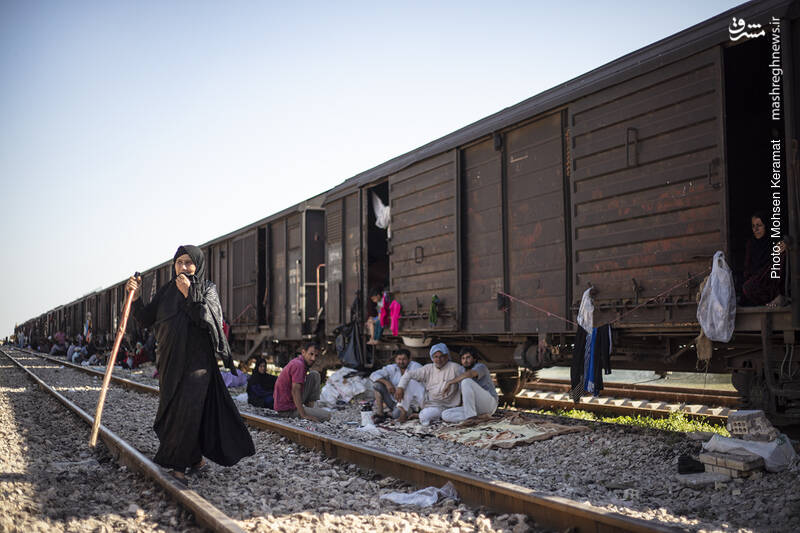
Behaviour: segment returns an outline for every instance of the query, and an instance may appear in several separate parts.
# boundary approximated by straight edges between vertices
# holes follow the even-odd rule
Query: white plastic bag
[[[697,311],[697,318],[705,335],[712,341],[723,342],[728,342],[732,336],[735,324],[736,306],[736,299],[732,273],[724,258],[723,252],[719,251],[714,254],[712,271],[703,289]]]
[[[409,494],[396,492],[392,493],[388,493],[380,496],[380,499],[386,499],[399,504],[405,504],[416,505],[422,507],[427,507],[435,504],[441,498],[450,498],[458,501],[458,494],[451,482],[447,482],[442,488],[428,487]]]
[[[591,333],[593,329],[593,316],[594,308],[591,296],[591,287],[584,291],[581,301],[580,307],[578,312],[577,321],[580,326],[589,333]]]
[[[797,459],[797,455],[791,443],[785,434],[781,434],[774,440],[770,442],[748,441],[726,437],[716,434],[707,442],[702,445],[705,451],[728,453],[747,452],[761,456],[764,460],[766,470],[770,472],[779,472],[787,469]]]
[[[322,388],[319,400],[330,405],[335,405],[338,399],[347,403],[356,396],[366,393],[371,393],[373,385],[371,381],[367,378],[354,375],[346,379],[343,377],[350,374],[354,374],[358,371],[347,367],[342,367],[329,376],[326,383]]]

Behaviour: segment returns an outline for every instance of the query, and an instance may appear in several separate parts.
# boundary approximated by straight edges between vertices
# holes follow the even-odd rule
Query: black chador
[[[157,363],[160,389],[158,410],[153,427],[161,443],[153,460],[164,467],[181,470],[201,462],[203,456],[223,466],[231,466],[244,457],[254,455],[254,446],[250,435],[222,379],[215,359],[220,356],[227,366],[232,366],[230,349],[223,331],[221,306],[215,285],[205,278],[204,255],[198,247],[187,245],[179,247],[173,260],[173,281],[162,286],[147,305],[143,305],[140,298],[133,303],[134,316],[142,327],[154,329],[157,342]],[[188,276],[191,284],[185,298],[176,285],[175,261],[184,254],[189,254],[196,267],[194,275]]]

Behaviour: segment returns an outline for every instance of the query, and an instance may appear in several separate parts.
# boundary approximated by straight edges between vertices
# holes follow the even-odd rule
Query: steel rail
[[[216,532],[237,533],[244,533],[243,529],[234,521],[193,490],[183,487],[170,475],[166,473],[157,465],[117,435],[104,426],[99,425],[99,435],[116,461],[153,480],[159,485],[179,504],[191,512],[199,525]],[[55,398],[91,428],[95,418],[51,387],[8,353],[8,347],[0,347],[0,352],[14,364],[25,372],[29,378],[43,390]],[[31,355],[41,355],[24,351]]]
[[[668,526],[622,515],[556,496],[545,495],[533,490],[511,483],[483,478],[457,470],[422,461],[417,461],[375,448],[320,434],[279,420],[241,412],[242,418],[252,427],[277,433],[306,448],[322,452],[329,457],[386,475],[405,480],[419,487],[440,486],[451,481],[462,500],[471,505],[488,507],[499,512],[527,514],[541,526],[562,531],[568,529],[578,532],[663,532],[680,530]],[[144,392],[158,394],[158,388],[113,376],[122,386]],[[96,375],[103,374],[96,370],[72,364],[41,354],[30,352],[34,355]]]

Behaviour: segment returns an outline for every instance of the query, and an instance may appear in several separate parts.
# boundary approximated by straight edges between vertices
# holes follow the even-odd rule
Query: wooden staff
[[[116,357],[124,335],[131,306],[133,300],[132,297],[134,291],[129,291],[126,296],[122,318],[117,333],[114,345],[110,356],[107,365],[95,415],[89,444],[91,448],[96,446],[99,429],[105,398],[111,378],[115,362]],[[138,272],[134,277],[138,277]]]

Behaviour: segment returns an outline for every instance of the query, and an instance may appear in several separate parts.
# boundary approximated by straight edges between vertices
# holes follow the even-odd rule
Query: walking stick
[[[114,366],[116,357],[124,335],[132,302],[132,296],[134,291],[129,291],[126,296],[122,317],[111,354],[108,360],[94,420],[89,444],[91,448],[96,446],[100,423],[106,394],[108,389]],[[140,277],[138,271],[134,276],[136,278]]]

